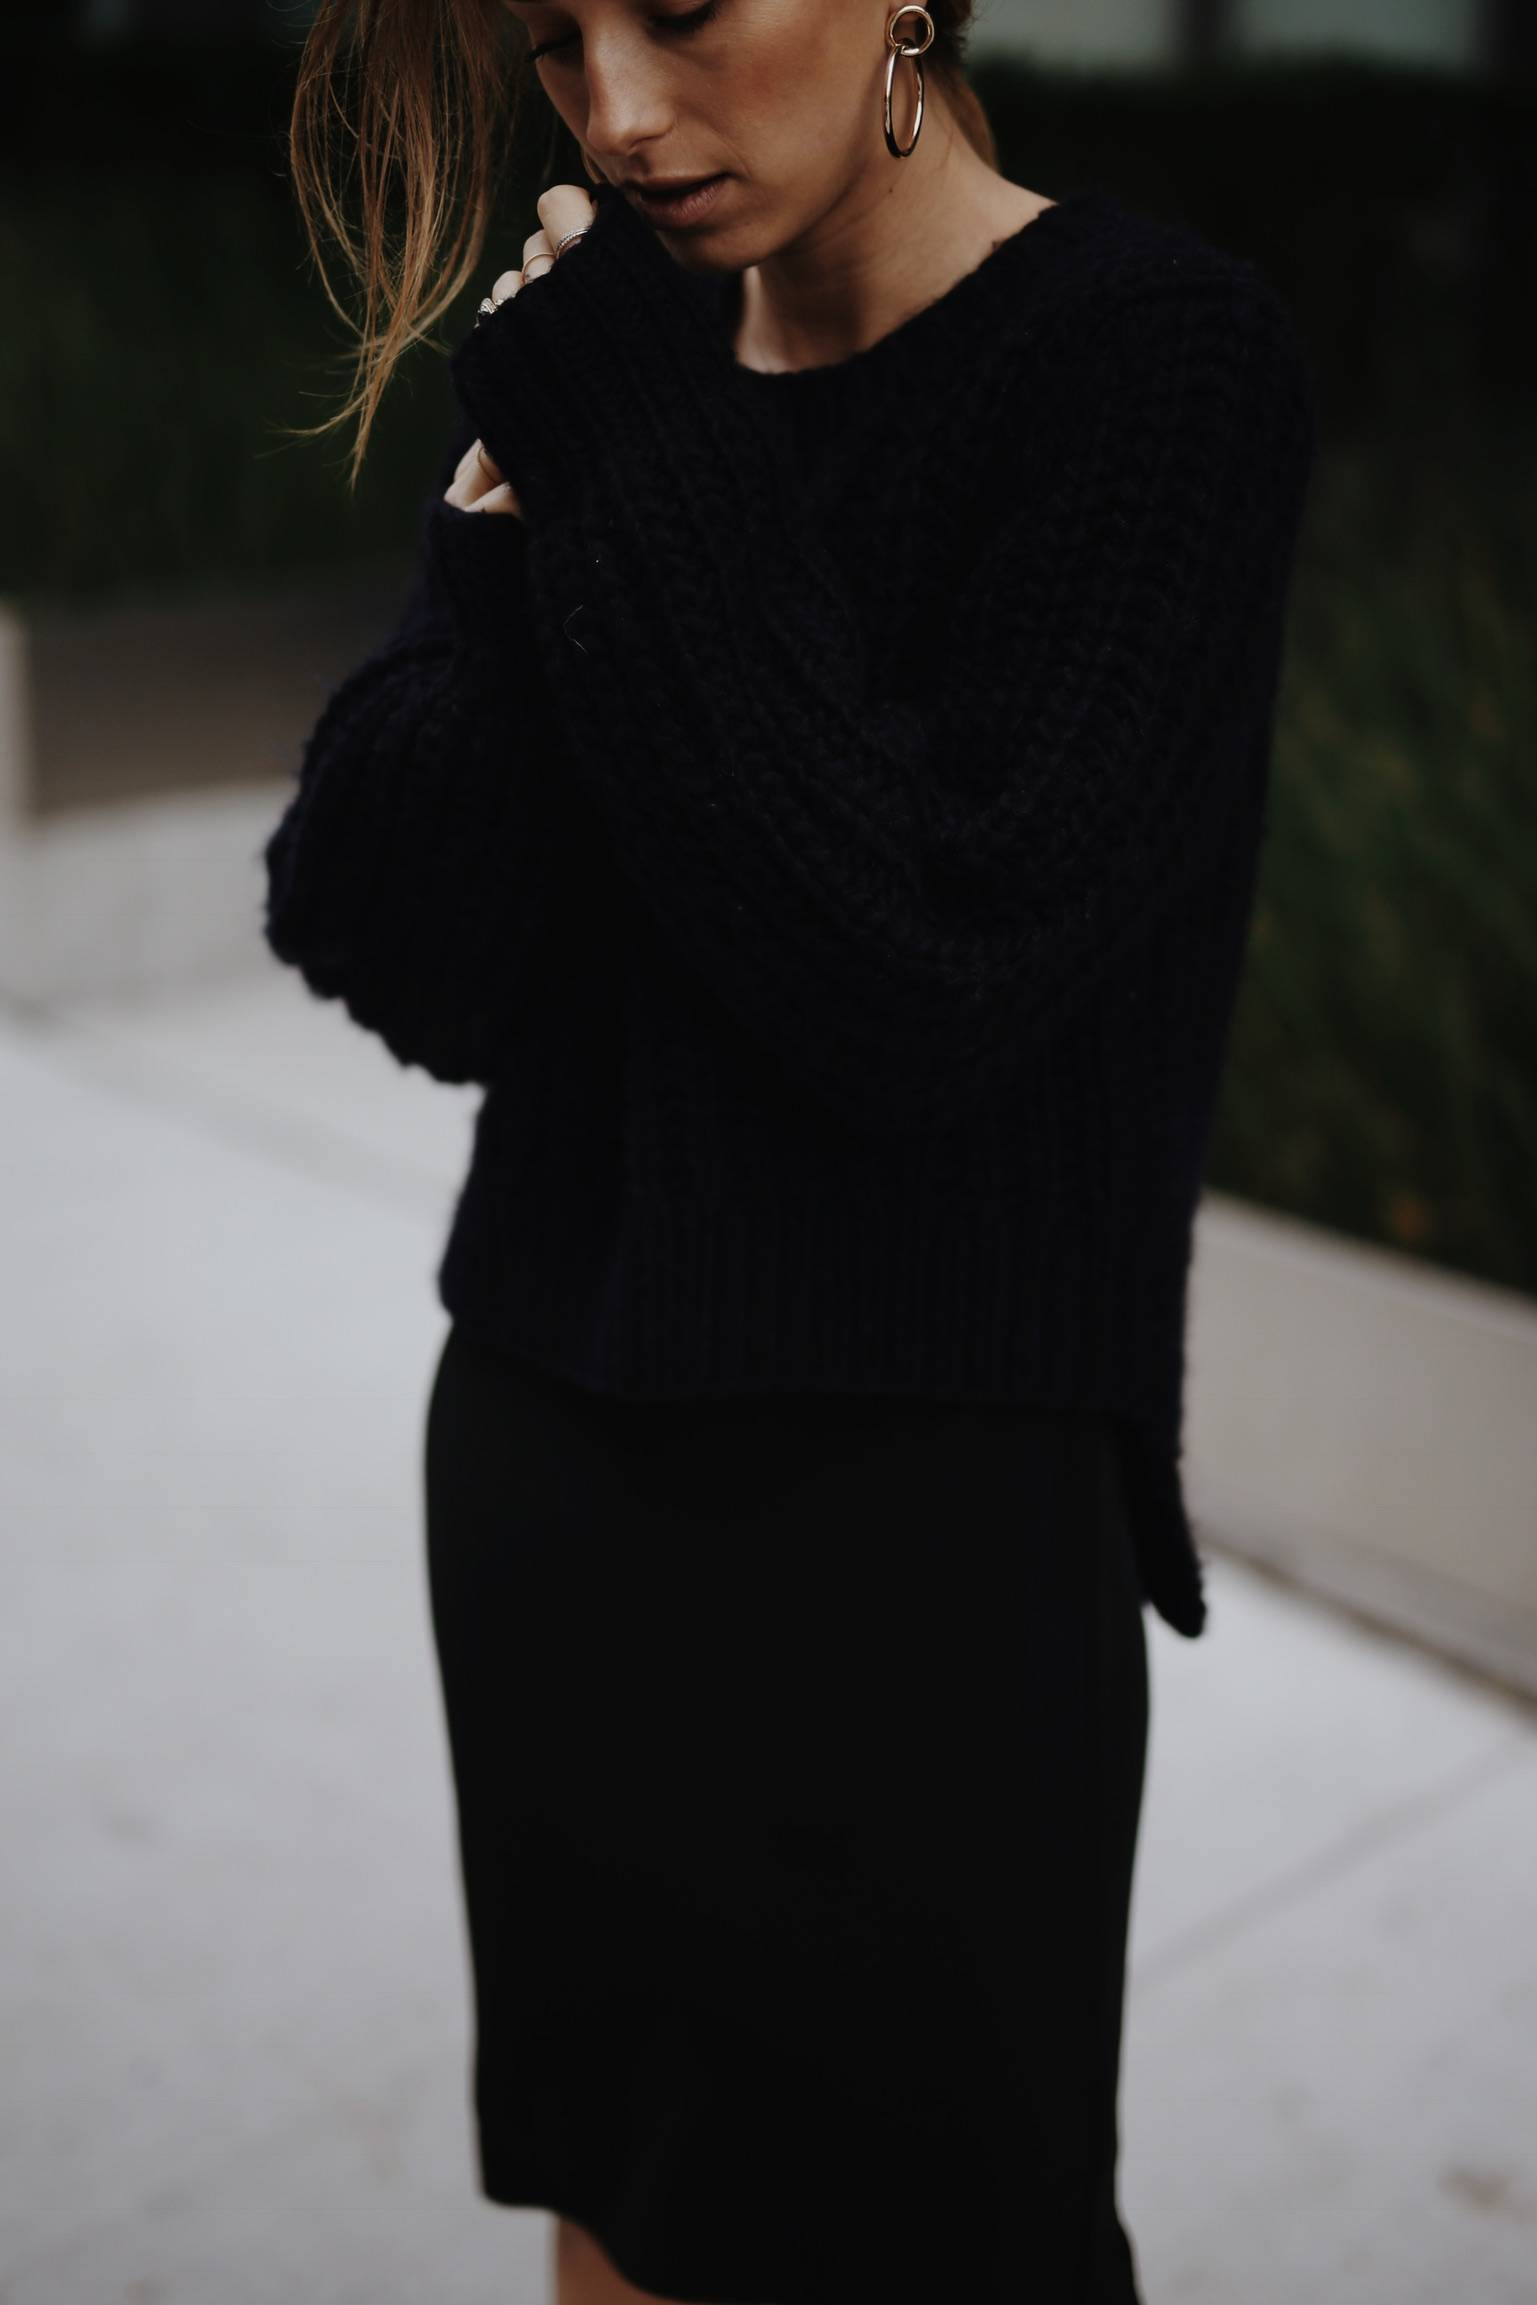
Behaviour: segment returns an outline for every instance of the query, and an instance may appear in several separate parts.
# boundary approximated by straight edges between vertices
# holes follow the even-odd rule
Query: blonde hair
[[[317,426],[292,428],[297,437],[315,438],[356,417],[348,480],[355,487],[383,393],[404,352],[427,336],[475,276],[521,115],[528,37],[501,0],[320,0],[300,57],[288,137],[290,167],[302,226],[326,298],[357,341],[352,383],[344,403]],[[964,68],[974,0],[927,0],[937,33],[924,65],[970,145],[996,168],[997,150],[990,124]],[[339,253],[360,297],[360,312],[338,295],[327,254]]]

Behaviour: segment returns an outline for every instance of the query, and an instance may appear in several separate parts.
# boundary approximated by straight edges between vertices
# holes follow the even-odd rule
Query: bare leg
[[[604,2250],[587,2230],[570,2219],[557,2216],[554,2220],[554,2305],[658,2305],[659,2293],[637,2288],[622,2277]],[[669,2305],[663,2298],[659,2305]]]

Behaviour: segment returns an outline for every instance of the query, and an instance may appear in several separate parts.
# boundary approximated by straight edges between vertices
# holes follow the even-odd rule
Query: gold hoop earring
[[[886,36],[888,50],[885,75],[884,128],[886,144],[894,158],[907,158],[915,149],[922,127],[925,93],[925,77],[921,58],[935,40],[936,28],[928,9],[923,6],[905,6],[897,9],[888,21]],[[894,134],[892,98],[896,65],[901,56],[914,59],[917,78],[917,107],[911,138],[906,146],[899,145]],[[895,29],[902,18],[914,13],[923,19],[923,37],[917,42],[902,40]]]

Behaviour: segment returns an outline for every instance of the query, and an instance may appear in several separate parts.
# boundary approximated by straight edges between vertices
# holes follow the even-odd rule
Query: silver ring
[[[477,309],[477,320],[490,315],[500,308],[497,302],[489,295],[482,299]]]
[[[556,244],[555,253],[557,257],[570,245],[584,237],[591,227],[582,227],[569,232]]]

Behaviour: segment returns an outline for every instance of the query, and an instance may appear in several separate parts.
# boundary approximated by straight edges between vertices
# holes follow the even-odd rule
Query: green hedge
[[[213,179],[189,192],[164,178],[130,182],[108,203],[89,179],[32,186],[23,207],[0,205],[0,294],[11,314],[32,313],[40,324],[0,335],[0,588],[30,598],[88,599],[285,575],[405,544],[452,415],[443,363],[419,348],[394,382],[355,498],[345,486],[346,430],[310,443],[285,437],[284,426],[314,424],[338,404],[347,378],[346,339],[301,259],[283,187],[234,174]]]
[[[454,412],[443,354],[471,324],[478,292],[467,293],[438,336],[403,362],[386,399],[355,498],[346,487],[347,430],[314,442],[293,441],[285,428],[315,423],[341,403],[351,375],[350,338],[327,305],[304,244],[287,175],[285,137],[294,53],[274,45],[208,47],[146,42],[96,51],[9,49],[0,29],[0,285],[12,323],[0,336],[0,590],[27,599],[90,599],[283,576],[408,546]],[[505,189],[495,246],[511,254],[523,235],[543,150],[532,150]]]
[[[1537,843],[1531,838],[1531,795],[1537,787],[1537,451],[1527,436],[1464,439],[1457,453],[1393,460],[1347,445],[1326,449],[1315,476],[1293,592],[1268,825],[1257,906],[1209,1164],[1210,1181],[1226,1191],[1535,1295],[1537,1288]]]

